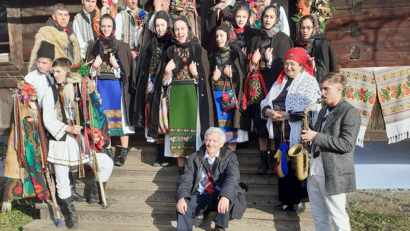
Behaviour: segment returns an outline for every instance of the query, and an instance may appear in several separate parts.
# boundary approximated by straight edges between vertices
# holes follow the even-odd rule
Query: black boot
[[[107,148],[106,153],[112,160],[114,159],[114,155],[112,149],[113,148]]]
[[[303,213],[306,209],[305,203],[303,202],[297,204],[296,205],[295,203],[288,213],[288,215],[292,216],[296,216],[300,214],[301,213]]]
[[[65,223],[68,229],[76,229],[78,225],[78,219],[74,204],[71,197],[65,199],[61,199],[62,204],[64,207],[67,213],[67,218],[65,221]]]
[[[276,174],[276,159],[274,157],[276,153],[276,150],[271,150],[269,156],[269,163],[267,171],[267,174],[272,175]]]
[[[261,161],[261,163],[258,167],[257,172],[260,174],[265,174],[267,173],[268,161],[268,156],[267,151],[261,151],[260,157]]]
[[[77,176],[78,172],[70,172],[69,174],[70,184],[71,190],[72,200],[76,202],[85,202],[86,200],[87,199],[83,196],[82,196],[76,192],[76,184]]]
[[[116,162],[114,163],[118,166],[123,166],[126,160],[128,153],[128,148],[126,148],[122,147],[121,152]]]
[[[100,186],[99,187],[99,182],[94,179],[92,183],[92,188],[91,188],[89,204],[93,204],[97,203],[99,204],[103,204],[103,203]],[[104,182],[103,185],[104,190],[106,199],[107,205],[110,205],[115,203],[115,200],[113,199],[108,196],[105,190],[106,184],[106,182]]]
[[[184,171],[184,167],[185,169],[184,165],[183,167],[179,167],[179,176],[183,175]]]
[[[161,167],[162,161],[163,163],[164,155],[164,144],[158,144],[157,142],[156,147],[157,145],[156,152],[156,158],[153,164],[154,167]]]

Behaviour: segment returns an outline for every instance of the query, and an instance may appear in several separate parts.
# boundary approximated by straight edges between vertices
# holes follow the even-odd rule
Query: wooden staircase
[[[93,231],[112,230],[138,230],[149,231],[158,230],[162,231],[175,230],[176,225],[175,192],[178,175],[178,167],[155,168],[151,166],[155,158],[155,145],[146,143],[142,132],[130,137],[130,145],[131,149],[124,167],[115,167],[111,177],[106,186],[106,193],[117,202],[105,210],[99,205],[90,205],[86,203],[75,203],[79,221],[79,230]],[[227,230],[236,231],[254,230],[263,231],[267,230],[272,231],[276,230],[281,231],[314,230],[314,224],[309,203],[307,203],[307,211],[299,216],[288,216],[286,212],[277,212],[272,209],[278,202],[277,176],[268,175],[258,175],[256,171],[259,161],[259,151],[256,142],[249,142],[248,149],[238,149],[236,153],[240,164],[241,181],[249,186],[249,190],[246,195],[247,209],[241,220],[231,220]],[[23,231],[45,230],[49,231],[58,230],[67,230],[63,221],[63,226],[58,228],[55,225],[54,213],[50,202],[35,205],[40,211],[40,219],[31,222],[23,227]],[[77,184],[77,192],[84,193],[87,198],[90,191],[90,185],[93,175],[92,170],[87,170],[86,177]],[[213,230],[215,212],[212,212],[204,221],[200,227],[193,230]],[[117,156],[121,148],[117,146]]]

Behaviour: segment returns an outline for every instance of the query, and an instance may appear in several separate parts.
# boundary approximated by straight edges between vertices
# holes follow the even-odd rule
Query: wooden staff
[[[61,227],[61,212],[59,206],[58,206],[56,201],[55,194],[54,185],[51,180],[49,170],[49,166],[46,159],[48,155],[47,151],[47,146],[45,138],[45,133],[40,115],[40,112],[37,101],[36,103],[37,109],[37,117],[39,126],[40,140],[41,148],[40,150],[42,163],[42,167],[46,169],[46,180],[48,185],[52,200],[56,218],[56,225],[57,227]]]

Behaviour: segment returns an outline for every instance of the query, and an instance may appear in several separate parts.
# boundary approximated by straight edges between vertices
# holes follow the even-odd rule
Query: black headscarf
[[[159,43],[165,44],[164,45],[164,47],[168,47],[168,43],[170,43],[172,39],[172,32],[171,34],[172,27],[172,23],[168,15],[165,11],[160,11],[156,13],[154,19],[154,31],[155,39],[153,39],[154,50],[157,48],[158,44]],[[155,28],[155,21],[158,19],[162,19],[166,21],[167,23],[167,30],[165,34],[166,35],[161,36],[158,34]]]
[[[280,15],[280,11],[278,6],[274,5],[269,5],[271,6],[266,7],[263,12],[261,18],[261,27],[262,37],[263,39],[270,38],[274,37],[276,33],[278,33],[280,30],[281,26]],[[275,23],[274,24],[271,28],[265,28],[263,21],[264,16],[267,10],[269,10],[270,9],[274,9],[276,13],[277,18]]]
[[[194,35],[191,30],[191,26],[188,20],[185,16],[181,15],[173,21],[173,27],[174,27],[176,22],[178,21],[182,21],[186,23],[188,28],[188,35],[185,43],[182,43],[178,41],[175,34],[173,28],[171,32],[173,36],[173,42],[176,46],[186,48],[193,44],[198,44],[198,40]]]
[[[218,48],[217,55],[219,56],[227,52],[231,49],[238,49],[240,50],[239,44],[235,41],[236,36],[234,31],[232,31],[230,26],[224,23],[217,27],[215,31],[221,30],[227,33],[227,38],[225,46],[221,48],[219,46]]]
[[[99,52],[98,52],[100,56],[103,61],[108,61],[109,59],[109,54],[105,54],[104,51],[104,46],[109,49],[111,49],[111,53],[115,54],[118,52],[119,46],[119,41],[115,38],[116,26],[115,20],[113,19],[111,15],[107,14],[105,14],[101,19],[100,23],[101,25],[102,20],[107,19],[111,19],[113,26],[111,33],[108,37],[104,35],[100,25],[99,46]]]
[[[186,23],[188,28],[188,35],[185,43],[182,43],[178,41],[175,34],[173,30],[172,31],[173,38],[172,42],[173,42],[175,46],[173,52],[173,58],[176,65],[176,67],[173,71],[177,79],[182,78],[180,79],[187,77],[180,77],[180,75],[183,75],[182,72],[187,70],[192,61],[194,60],[192,48],[192,45],[198,44],[198,39],[192,34],[191,29],[189,22],[186,17],[181,15],[173,21],[173,27],[177,21],[182,21]],[[190,75],[189,72],[188,70],[188,74]]]

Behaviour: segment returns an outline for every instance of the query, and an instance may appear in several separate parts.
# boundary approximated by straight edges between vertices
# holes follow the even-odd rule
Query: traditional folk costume
[[[182,15],[186,18],[191,26],[191,31],[193,35],[194,36],[199,40],[201,40],[201,22],[197,20],[200,19],[200,18],[197,11],[196,4],[196,0],[171,0],[170,9],[170,13],[171,17],[175,19]],[[199,45],[202,41],[198,41]]]
[[[261,58],[259,62],[260,70],[267,90],[270,89],[273,84],[276,80],[283,69],[284,58],[287,52],[293,45],[292,40],[284,33],[280,31],[281,25],[279,9],[275,6],[268,6],[262,14],[262,18],[267,9],[275,9],[277,14],[277,20],[271,28],[265,28],[262,24],[261,35],[253,38],[251,41],[251,47],[249,52],[253,54],[258,48],[261,54]],[[260,115],[260,105],[254,104],[248,107],[252,115],[254,126],[254,130],[257,133],[259,138],[269,138],[266,128],[266,121],[261,120]],[[268,48],[273,48],[272,55],[268,63],[265,57],[265,52]]]
[[[186,157],[200,148],[201,142],[201,138],[204,134],[206,129],[215,124],[212,105],[212,96],[210,92],[210,87],[207,78],[209,71],[209,66],[206,53],[198,43],[198,41],[190,31],[186,43],[181,43],[177,41],[174,33],[173,44],[167,49],[166,54],[161,62],[160,73],[155,80],[154,85],[154,97],[151,120],[149,128],[148,135],[157,139],[159,130],[159,118],[153,115],[159,115],[160,102],[163,95],[167,96],[169,108],[169,131],[165,136],[165,156],[180,157]],[[163,81],[163,73],[167,64],[172,58],[177,66],[172,72],[170,79]],[[192,76],[188,68],[192,61],[197,63],[198,76]],[[183,16],[179,16],[174,22],[181,20],[187,24],[189,29],[188,19]]]
[[[44,133],[39,132],[42,127],[40,113],[37,104],[37,95],[36,90],[32,85],[22,82],[18,82],[18,89],[14,90],[14,120],[8,143],[8,147],[4,175],[6,178],[5,192],[3,200],[2,212],[7,212],[11,210],[11,201],[18,200],[23,198],[36,197],[40,200],[47,200],[50,196],[47,186],[44,173],[47,166],[46,155],[43,150],[47,149],[46,144],[46,139]]]
[[[313,22],[313,31],[311,35],[308,39],[304,39],[300,32],[301,24],[302,20],[299,21],[298,27],[298,34],[300,34],[297,38],[294,43],[295,47],[301,47],[305,48],[307,53],[312,57],[314,57],[315,62],[314,75],[319,83],[320,79],[328,73],[333,72],[338,70],[337,66],[337,62],[332,44],[323,33],[320,32],[317,20],[315,16],[310,15],[306,17],[309,17]]]
[[[154,35],[150,43],[146,45],[142,48],[137,62],[136,79],[136,89],[132,96],[134,103],[130,108],[132,115],[131,120],[131,124],[137,128],[141,128],[145,129],[145,134],[148,142],[153,142],[156,140],[152,137],[148,136],[148,130],[151,119],[151,117],[158,117],[158,114],[151,114],[152,102],[153,104],[154,83],[160,69],[161,61],[166,50],[172,45],[171,41],[172,37],[171,31],[172,25],[171,20],[165,11],[160,11],[155,14],[155,19],[162,19],[168,22],[168,29],[165,35],[161,36],[155,30]],[[164,157],[164,143],[157,143],[157,157],[154,163],[155,166],[159,165],[164,166],[170,164]],[[158,139],[163,139],[163,135],[162,137],[158,137]]]
[[[271,0],[267,5],[265,8],[265,2],[262,0],[257,0],[255,4],[250,4],[251,0],[247,0],[244,2],[250,9],[251,14],[250,19],[250,26],[253,28],[258,29],[262,29],[263,25],[262,21],[263,17],[263,12],[264,12],[266,8],[273,6],[277,8],[278,12],[277,16],[280,22],[281,22],[280,27],[280,31],[284,33],[289,36],[290,36],[290,30],[288,21],[285,10],[284,11],[283,7],[274,2],[276,0]]]
[[[132,103],[130,100],[130,91],[131,91],[129,82],[135,79],[135,71],[131,51],[128,44],[120,41],[114,36],[116,33],[116,23],[112,17],[113,29],[110,36],[107,37],[103,35],[102,31],[100,29],[100,35],[97,41],[89,45],[87,52],[86,59],[88,62],[93,60],[99,54],[103,62],[98,71],[91,73],[92,78],[96,80],[96,85],[99,93],[102,99],[102,107],[104,110],[107,118],[111,136],[123,136],[134,133],[134,127],[130,125],[130,119],[129,108]],[[111,53],[115,55],[120,68],[116,69],[112,67],[109,61],[110,55]],[[123,164],[125,162],[128,152],[128,148],[122,148],[121,154],[117,162],[119,161]],[[108,150],[110,153],[111,149]]]
[[[214,99],[215,116],[218,120],[218,125],[225,133],[227,139],[226,143],[241,143],[249,140],[247,130],[251,130],[249,119],[242,114],[242,108],[241,104],[243,96],[243,82],[248,71],[248,67],[245,56],[239,47],[237,43],[232,40],[233,33],[228,25],[224,24],[216,28],[215,32],[221,30],[227,33],[227,44],[222,48],[210,55],[210,70],[215,70],[215,66],[222,72],[221,77],[216,81],[210,75],[213,82],[212,88]],[[233,87],[229,77],[225,76],[224,72],[225,66],[231,65],[233,77],[232,78]],[[223,105],[229,104],[233,98],[236,102],[237,107],[228,110],[224,109]],[[223,99],[227,94],[230,94],[230,99]]]
[[[270,90],[266,98],[261,103],[261,118],[267,120],[266,128],[269,132],[269,138],[275,140],[275,147],[279,148],[282,142],[283,122],[277,122],[266,116],[265,112],[268,109],[274,110],[279,107],[281,111],[286,111],[286,118],[291,118],[291,120],[286,119],[284,129],[285,139],[289,147],[300,143],[302,118],[293,119],[293,113],[301,112],[306,107],[315,102],[321,98],[319,86],[313,75],[313,71],[312,66],[304,48],[291,48],[286,55],[285,59],[293,60],[304,66],[306,70],[301,72],[293,79],[288,77],[283,71],[275,83]],[[308,198],[307,194],[306,181],[300,181],[295,174],[295,167],[292,160],[287,163],[289,172],[284,178],[278,178],[279,199],[283,203],[274,209],[283,210],[294,205],[293,210],[300,211],[304,210],[304,206],[303,202]],[[316,122],[318,113],[321,108],[320,103],[310,109],[313,124]]]
[[[259,31],[256,29],[250,27],[250,18],[251,14],[249,8],[247,7],[240,7],[244,5],[242,2],[241,4],[237,4],[232,13],[231,16],[230,22],[235,33],[236,34],[236,38],[240,48],[245,48],[246,52],[245,56],[246,55],[248,55],[250,50],[251,39],[256,36],[259,35]],[[237,24],[235,20],[237,14],[239,9],[241,10],[245,8],[248,12],[249,17],[248,18],[247,23],[244,27],[240,28]]]
[[[101,193],[98,187],[98,182],[102,180],[104,187],[111,174],[113,169],[113,162],[109,156],[105,154],[107,148],[109,144],[109,137],[107,120],[101,109],[100,103],[101,99],[98,94],[91,81],[86,78],[82,78],[78,73],[71,73],[67,80],[67,84],[55,84],[48,88],[45,94],[43,103],[43,118],[45,127],[54,139],[49,139],[49,152],[47,160],[54,165],[57,184],[58,194],[64,207],[67,209],[68,217],[67,226],[72,227],[76,223],[77,217],[74,205],[72,203],[72,198],[69,175],[70,167],[78,166],[81,174],[83,174],[82,165],[91,161],[91,165],[96,166],[95,159],[90,154],[96,152],[97,161],[101,175],[101,179],[94,179],[90,194],[90,203],[97,203],[101,202]],[[86,124],[82,134],[74,135],[65,131],[69,125],[71,126],[75,124]],[[98,134],[99,139],[98,143],[93,141],[94,133]],[[77,102],[78,97],[82,99],[81,103]],[[84,122],[88,120],[91,125]],[[85,120],[80,122],[80,118]]]
[[[45,92],[55,80],[47,73],[42,73],[35,69],[24,78],[25,83],[20,82],[14,96],[14,120],[11,131],[8,146],[5,170],[6,186],[2,211],[5,212],[11,209],[11,201],[36,196],[41,200],[49,199],[49,194],[44,177],[44,170],[47,166],[46,156],[47,152],[43,153],[43,149],[47,149],[46,142],[46,136],[39,131],[44,131],[39,111],[35,104],[41,109],[42,107],[42,100]],[[54,45],[43,40],[37,53],[38,57],[54,59]],[[31,94],[34,99],[27,99]],[[26,99],[23,98],[26,94]]]
[[[39,49],[42,41],[46,41],[50,43],[55,45],[55,58],[59,58],[62,57],[67,58],[74,64],[79,64],[81,60],[80,49],[77,39],[74,33],[67,28],[61,27],[50,17],[43,27],[41,27],[35,37],[35,41],[34,46],[31,53],[28,69],[29,73],[30,72],[36,69],[37,57],[37,52]]]
[[[85,59],[87,49],[88,45],[95,41],[98,37],[99,29],[99,16],[98,8],[89,14],[84,10],[84,9],[74,17],[73,26],[73,31],[77,38],[79,45],[82,59]]]
[[[239,4],[238,2],[234,0],[230,0],[226,5],[227,5],[223,10],[218,13],[218,9],[216,9],[212,7],[208,10],[208,14],[206,18],[205,25],[207,36],[210,40],[215,41],[215,36],[216,28],[220,25],[224,23],[225,21],[229,21],[233,12],[235,7]],[[215,43],[206,43],[204,44],[208,50],[213,50],[217,49],[217,46],[215,46]]]
[[[144,22],[143,20],[147,14],[147,12],[143,10],[139,10],[138,7],[133,11],[126,7],[115,16],[115,23],[119,29],[115,33],[115,38],[119,41],[124,42],[128,44],[131,51],[139,51],[142,43],[143,35],[142,36]]]

